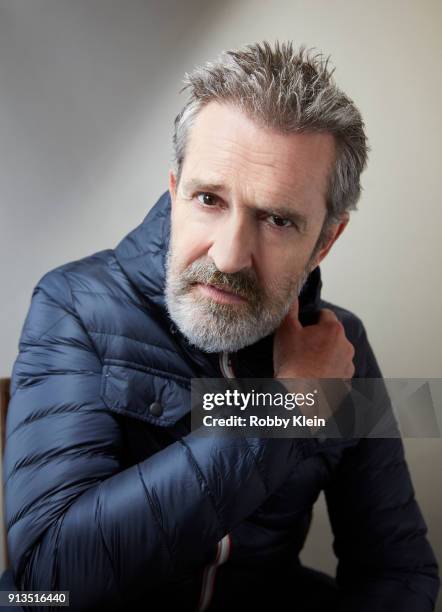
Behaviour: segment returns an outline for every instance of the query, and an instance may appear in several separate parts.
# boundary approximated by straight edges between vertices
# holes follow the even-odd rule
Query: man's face
[[[319,250],[315,248],[326,214],[326,197],[327,183],[335,153],[334,138],[329,134],[283,134],[260,127],[234,106],[210,102],[198,115],[189,133],[185,159],[178,185],[174,174],[170,172],[170,191],[172,200],[170,249],[168,254],[166,288],[166,303],[172,319],[191,343],[206,352],[236,351],[275,331],[297,297],[308,274],[325,255],[343,227],[335,226],[330,241]]]

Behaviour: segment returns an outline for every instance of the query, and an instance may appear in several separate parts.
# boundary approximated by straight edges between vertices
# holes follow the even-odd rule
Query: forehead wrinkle
[[[304,208],[308,206],[311,198],[310,194],[302,192],[285,182],[278,181],[278,189],[272,189],[263,184],[257,184],[262,177],[258,175],[251,186],[245,184],[241,181],[240,191],[242,195],[241,199],[247,207],[257,211],[266,212],[283,216],[301,216],[305,218]],[[231,193],[237,191],[231,179],[231,173],[222,173],[218,174],[213,172],[206,174],[198,168],[195,173],[182,181],[183,191],[189,197],[193,191],[208,191],[224,197],[229,197]]]
[[[225,156],[219,155],[212,149],[209,156],[204,155],[189,155],[187,162],[185,175],[192,177],[184,180],[184,185],[191,187],[202,185],[216,189],[230,190],[236,181],[240,181],[241,187],[248,192],[250,186],[258,186],[270,196],[261,198],[267,202],[289,201],[293,198],[286,194],[293,194],[297,200],[302,196],[298,185],[288,182],[287,177],[293,174],[288,171],[279,173],[277,181],[274,172],[278,164],[265,160],[249,163],[244,164],[242,158],[238,159],[238,155],[231,152]],[[270,179],[276,183],[276,191],[268,187],[265,182]],[[263,175],[263,165],[271,171],[271,175]],[[283,190],[282,196],[277,194]]]
[[[202,143],[194,142],[195,146],[189,153],[188,161],[195,171],[202,174],[205,172],[204,165],[216,164],[216,174],[220,174],[220,180],[209,180],[213,184],[223,184],[227,186],[228,181],[225,177],[229,178],[240,173],[240,166],[248,165],[246,178],[254,183],[261,183],[267,178],[262,175],[263,168],[267,168],[269,171],[282,170],[281,165],[286,161],[287,157],[281,156],[281,160],[277,160],[272,151],[251,151],[249,147],[232,140],[235,144],[235,150],[226,150],[207,142]],[[279,173],[278,180],[278,185],[289,192],[297,201],[310,200],[313,196],[312,192],[326,198],[328,181],[319,181],[312,164],[306,167],[302,162],[302,157],[297,164],[296,154],[289,158],[292,165],[284,171]],[[286,180],[289,176],[293,179],[294,175],[298,176],[300,180],[295,182]],[[290,202],[292,198],[285,196],[277,199]],[[209,175],[213,175],[212,169]]]
[[[280,171],[275,177],[276,164],[272,161],[262,160],[258,168],[255,163],[250,164],[246,162],[247,168],[244,168],[243,159],[234,152],[230,151],[224,156],[212,146],[207,156],[195,146],[187,159],[186,167],[183,173],[183,185],[186,191],[204,189],[218,193],[230,193],[239,187],[245,201],[249,201],[251,206],[265,210],[287,207],[292,210],[299,209],[299,205],[308,205],[312,197],[311,187],[317,185],[318,181],[290,181],[288,177],[293,177],[293,170],[281,171],[281,167],[276,168]],[[262,166],[269,168],[271,175],[263,173]],[[265,157],[271,156],[266,153]]]

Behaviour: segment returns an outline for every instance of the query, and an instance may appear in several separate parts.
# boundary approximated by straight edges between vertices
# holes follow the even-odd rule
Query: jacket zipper
[[[201,593],[199,603],[197,608],[198,612],[204,612],[209,605],[213,596],[216,574],[218,567],[227,561],[230,557],[232,545],[232,540],[229,532],[217,543],[217,551],[215,559],[213,563],[207,565],[204,569]],[[228,351],[225,351],[219,354],[219,365],[224,378],[233,378],[235,377]]]

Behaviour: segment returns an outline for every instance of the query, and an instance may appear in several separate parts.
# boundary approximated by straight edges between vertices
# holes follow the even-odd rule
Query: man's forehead
[[[235,177],[243,183],[250,182],[250,190],[261,190],[267,202],[288,204],[311,198],[325,198],[328,182],[328,178],[335,155],[334,137],[330,134],[322,133],[300,133],[284,134],[258,125],[238,109],[210,102],[200,113],[190,131],[184,163],[184,172],[186,181],[201,182],[214,187],[213,191],[228,187]]]

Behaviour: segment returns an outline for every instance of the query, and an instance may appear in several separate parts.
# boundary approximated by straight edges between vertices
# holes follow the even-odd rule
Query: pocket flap
[[[140,419],[158,426],[172,426],[190,410],[190,380],[147,367],[121,362],[106,360],[103,366],[102,375],[101,396],[108,408],[115,412]]]

